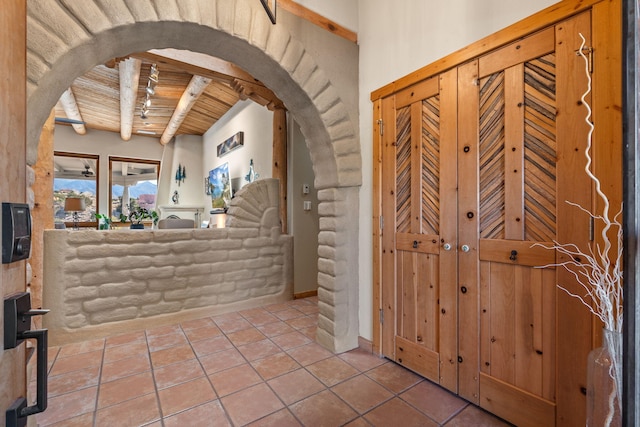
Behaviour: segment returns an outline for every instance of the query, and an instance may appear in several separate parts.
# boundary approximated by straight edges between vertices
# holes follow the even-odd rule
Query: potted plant
[[[128,219],[131,223],[130,229],[144,229],[144,225],[142,221],[148,219],[152,220],[154,226],[158,223],[159,217],[155,210],[150,210],[146,208],[134,205],[131,205],[129,209],[129,215],[120,214],[120,221],[125,223]]]
[[[96,213],[95,217],[98,223],[98,229],[101,230],[109,230],[111,227],[111,219],[108,215]]]

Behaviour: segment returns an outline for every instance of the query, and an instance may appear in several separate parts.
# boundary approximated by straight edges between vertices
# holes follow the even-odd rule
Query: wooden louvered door
[[[551,245],[553,241],[587,244],[589,239],[589,218],[565,200],[591,207],[591,184],[584,173],[587,130],[580,98],[587,85],[582,59],[575,54],[580,44],[579,33],[590,39],[590,12],[583,13],[382,99],[379,107],[384,125],[380,156],[382,236],[381,241],[381,353],[518,426],[555,426],[557,402],[564,399],[566,409],[580,400],[576,377],[583,367],[571,372],[564,354],[571,354],[571,346],[585,341],[584,336],[569,337],[575,312],[564,312],[560,307],[567,297],[556,285],[576,286],[571,275],[561,268],[536,268],[558,262],[555,252],[534,244]]]
[[[563,345],[557,342],[557,284],[563,282],[561,269],[537,267],[556,263],[555,252],[533,244],[551,246],[553,241],[585,242],[585,235],[568,236],[572,228],[566,221],[577,211],[563,202],[569,200],[589,206],[590,184],[583,171],[585,138],[565,138],[567,129],[576,128],[576,137],[580,135],[580,119],[586,113],[578,110],[580,92],[571,93],[576,80],[586,88],[586,79],[580,69],[581,59],[573,51],[579,46],[578,31],[588,37],[590,32],[589,14],[587,13],[493,52],[459,68],[459,176],[459,278],[461,293],[459,298],[460,328],[459,355],[460,395],[519,426],[553,426],[556,420],[557,350]],[[588,218],[581,217],[582,224],[588,224]]]
[[[382,352],[399,363],[452,390],[457,392],[457,370],[455,361],[457,352],[457,317],[456,286],[457,264],[454,247],[456,238],[456,148],[455,144],[457,71],[454,70],[423,82],[383,101],[386,127],[384,133],[383,171],[384,191],[388,196],[383,208],[387,221],[383,238],[383,274],[395,287],[385,289],[384,305],[385,315]]]

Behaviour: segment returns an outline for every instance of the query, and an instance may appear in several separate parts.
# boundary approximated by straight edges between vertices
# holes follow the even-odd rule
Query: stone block
[[[165,278],[163,279],[157,278],[147,281],[147,285],[150,290],[155,291],[163,291],[169,289],[182,289],[186,287],[188,282],[187,278],[181,277],[171,277],[169,278]]]
[[[64,290],[64,301],[82,300],[86,300],[95,298],[99,296],[98,288],[93,286],[80,286],[69,288]]]
[[[125,282],[131,279],[130,271],[126,270],[113,270],[109,271],[105,270],[101,270],[83,274],[80,279],[82,286],[95,286],[106,283],[121,282]],[[69,277],[69,273],[64,276]]]
[[[159,292],[153,292],[151,293],[137,294],[129,295],[125,295],[118,298],[118,305],[121,307],[138,307],[155,303],[159,302],[162,298],[163,294]]]
[[[202,241],[188,240],[186,241],[175,241],[170,244],[172,252],[176,254],[183,254],[196,253],[210,250],[211,246],[209,241]]]
[[[129,255],[125,257],[120,256],[118,257],[111,256],[111,257],[105,259],[106,266],[108,270],[128,270],[138,268],[147,268],[153,265],[155,257],[151,256],[144,254],[146,255]]]
[[[177,266],[175,272],[176,276],[180,277],[191,276],[196,276],[209,275],[211,272],[211,264],[191,264],[186,266]]]
[[[97,288],[97,293],[98,291],[100,297],[121,296],[125,296],[131,294],[139,294],[144,292],[147,290],[147,286],[146,282],[142,281],[131,281],[123,283],[108,283],[101,285]]]
[[[148,305],[142,306],[139,311],[141,317],[150,317],[158,315],[177,312],[182,309],[182,302],[178,301],[170,302],[161,301],[156,303]]]
[[[89,324],[87,317],[83,314],[76,314],[69,316],[65,316],[65,326],[69,328],[74,329],[85,327]]]
[[[128,307],[126,308],[119,308],[115,309],[105,312],[99,312],[91,314],[90,319],[90,323],[93,325],[100,325],[100,324],[113,322],[132,319],[136,318],[138,314],[138,307]]]
[[[137,269],[129,271],[131,278],[138,280],[145,280],[162,279],[171,278],[175,276],[175,266],[166,266],[164,267],[151,267],[143,269]]]
[[[97,258],[99,259],[91,259],[89,260],[85,259],[81,260],[79,259],[73,260],[66,262],[63,267],[67,273],[82,273],[93,272],[97,271],[104,270],[106,264],[104,259]]]
[[[238,250],[233,250],[229,252],[229,261],[244,260],[251,260],[251,262],[256,262],[260,252],[256,249],[242,249]],[[250,263],[245,264],[250,268]]]
[[[82,304],[83,309],[89,313],[93,313],[103,311],[108,311],[114,309],[119,306],[117,297],[108,297],[106,298],[99,298],[91,300],[85,301]]]
[[[157,255],[150,258],[152,262],[151,265],[155,267],[180,266],[185,266],[193,264],[194,260],[193,254],[188,253],[183,254],[177,254]]]

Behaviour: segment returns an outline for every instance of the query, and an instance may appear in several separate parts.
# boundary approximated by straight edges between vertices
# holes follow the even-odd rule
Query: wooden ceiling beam
[[[122,140],[129,141],[132,135],[133,123],[138,90],[140,73],[142,61],[135,58],[129,58],[118,63],[119,73],[120,95],[120,132]]]
[[[175,110],[171,118],[160,139],[161,144],[166,145],[173,137],[197,100],[211,82],[211,79],[203,76],[194,75],[188,85],[181,97]]]
[[[178,71],[187,72],[191,74],[209,78],[214,81],[222,82],[229,85],[240,94],[270,109],[277,108],[283,108],[283,103],[270,89],[246,72],[232,63],[213,57],[195,52],[170,49],[164,49],[132,54],[131,56],[144,60],[154,62],[163,67],[168,67]],[[243,87],[245,92],[240,92],[235,87]]]
[[[61,96],[59,100],[65,113],[67,118],[81,122],[83,122],[75,97],[72,91],[69,87]],[[73,123],[72,125],[77,134],[83,135],[86,134],[86,128],[84,124],[78,123]]]

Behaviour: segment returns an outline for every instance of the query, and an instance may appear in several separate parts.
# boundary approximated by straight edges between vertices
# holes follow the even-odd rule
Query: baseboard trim
[[[299,299],[317,296],[317,290],[311,290],[313,291],[309,291],[298,293],[294,293],[293,298],[295,299]]]

